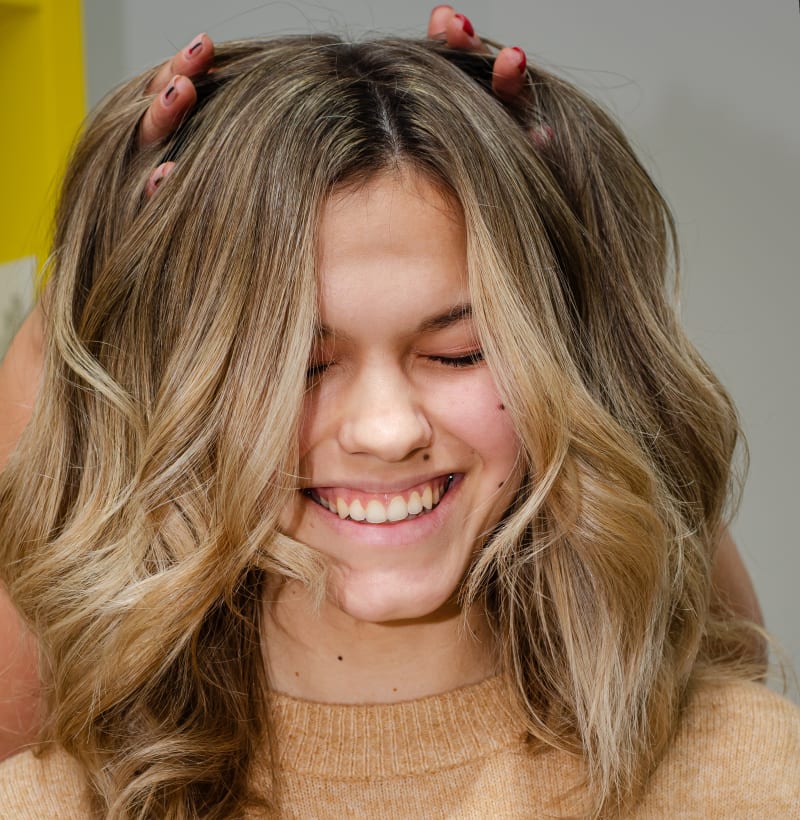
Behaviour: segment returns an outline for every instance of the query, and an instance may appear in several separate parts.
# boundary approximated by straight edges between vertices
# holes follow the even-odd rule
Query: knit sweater
[[[276,695],[273,704],[279,748],[283,818],[529,818],[580,813],[579,793],[565,799],[564,792],[580,778],[578,761],[557,750],[537,750],[526,742],[504,681],[497,677],[476,685],[407,703],[355,706],[316,704]],[[800,818],[800,709],[758,684],[733,683],[699,689],[690,699],[671,748],[652,777],[634,818]],[[63,820],[88,817],[79,767],[65,752],[55,750],[39,758],[27,751],[0,765],[0,814],[1,818]]]

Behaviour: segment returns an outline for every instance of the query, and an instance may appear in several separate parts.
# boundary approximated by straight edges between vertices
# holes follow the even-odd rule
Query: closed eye
[[[310,381],[324,374],[325,372],[334,362],[330,361],[326,361],[313,364],[309,366],[306,372],[306,380]]]
[[[433,361],[447,366],[456,368],[473,366],[483,362],[483,354],[481,350],[477,350],[465,355],[456,357],[444,356],[429,356],[428,358]]]

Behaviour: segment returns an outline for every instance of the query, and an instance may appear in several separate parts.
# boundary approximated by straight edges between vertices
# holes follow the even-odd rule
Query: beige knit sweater
[[[494,678],[474,686],[412,702],[388,705],[347,706],[314,704],[280,696],[274,698],[283,788],[284,818],[532,818],[579,812],[578,804],[559,798],[580,773],[576,762],[556,750],[534,753],[526,746],[502,679]],[[800,818],[800,709],[758,684],[736,683],[702,689],[691,699],[674,744],[653,777],[635,818]],[[56,751],[39,758],[25,752],[0,766],[0,816],[4,818],[86,818],[79,767],[64,752]]]

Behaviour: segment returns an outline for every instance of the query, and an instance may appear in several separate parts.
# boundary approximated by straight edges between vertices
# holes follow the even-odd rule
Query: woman
[[[297,816],[601,814],[634,808],[643,816],[758,808],[768,798],[779,815],[794,806],[798,719],[791,706],[742,678],[733,661],[741,635],[711,615],[710,563],[724,514],[737,429],[731,403],[678,328],[664,292],[672,224],[663,201],[608,118],[573,88],[539,70],[529,71],[530,96],[503,107],[486,93],[491,65],[428,45],[392,40],[354,46],[321,37],[229,44],[212,75],[198,83],[199,105],[164,152],[178,165],[150,202],[141,203],[141,184],[162,154],[132,151],[146,78],[127,85],[97,114],[73,160],[59,216],[44,383],[33,421],[1,480],[2,560],[12,597],[41,640],[50,735],[63,749],[38,759],[25,754],[5,766],[2,797],[21,816],[32,807],[71,816],[93,809],[111,816],[232,816],[261,809]],[[765,782],[762,768],[778,766],[790,785]],[[755,758],[748,773],[732,765],[744,748]]]
[[[6,695],[0,703],[0,760],[16,752],[35,739],[37,731],[38,679],[35,661],[35,646],[0,586],[0,688]],[[201,34],[194,38],[156,73],[145,92],[153,97],[139,125],[136,143],[141,147],[159,144],[177,128],[197,100],[192,78],[204,75],[212,64],[214,47],[207,35]],[[38,307],[27,320],[0,366],[0,469],[4,465],[29,420],[39,383],[42,365],[43,332],[41,311]],[[760,608],[748,573],[729,534],[723,529],[713,560],[712,575],[720,604],[738,617],[763,625]],[[469,20],[448,6],[436,6],[429,17],[428,36],[447,43],[451,48],[487,52],[486,47],[477,36]],[[491,89],[502,99],[513,101],[523,91],[525,54],[517,47],[501,49],[494,58]],[[147,196],[152,196],[160,183],[174,168],[174,162],[168,161],[159,164],[149,176],[145,188]],[[755,635],[746,652],[757,659],[765,654],[761,638]],[[539,142],[548,138],[547,130],[534,129],[531,133],[532,140]]]

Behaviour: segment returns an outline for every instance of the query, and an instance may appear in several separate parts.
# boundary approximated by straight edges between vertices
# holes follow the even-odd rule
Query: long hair
[[[469,285],[481,344],[521,442],[526,481],[511,509],[482,545],[461,590],[463,600],[483,602],[530,737],[585,759],[591,815],[609,814],[634,801],[670,742],[688,686],[729,645],[710,615],[710,561],[731,491],[731,464],[739,430],[732,403],[676,322],[670,287],[675,251],[674,226],[664,201],[612,119],[573,86],[537,68],[528,68],[526,93],[506,106],[486,92],[491,61],[429,43],[395,40],[352,44],[327,36],[227,43],[218,48],[215,71],[198,81],[199,104],[167,144],[139,151],[134,145],[149,74],[123,85],[92,117],[71,161],[59,210],[49,292],[46,367],[34,418],[0,482],[0,560],[12,597],[40,639],[48,718],[45,735],[60,742],[85,768],[97,810],[111,817],[230,817],[253,805],[277,811],[281,802],[262,656],[261,592],[267,578],[292,576],[315,584],[325,570],[319,557],[279,533],[276,520],[296,486],[298,424],[316,315],[316,239],[322,206],[338,186],[409,167],[445,188],[460,204],[466,223]],[[141,195],[149,169],[172,157],[178,167],[150,201]],[[265,758],[274,779],[256,793],[252,773]]]

